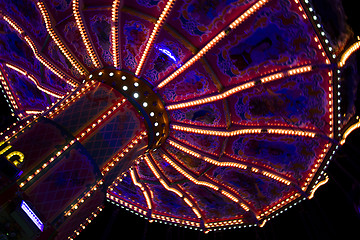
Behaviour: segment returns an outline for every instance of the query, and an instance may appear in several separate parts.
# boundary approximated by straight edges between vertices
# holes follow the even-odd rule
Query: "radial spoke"
[[[185,124],[179,125],[172,123],[171,128],[177,131],[187,132],[204,135],[208,135],[224,137],[229,137],[242,135],[255,134],[268,134],[285,135],[300,136],[313,138],[317,136],[317,132],[304,130],[300,129],[301,130],[295,130],[291,128],[275,128],[271,127],[263,128],[245,128],[234,130],[218,130],[202,128],[196,128],[191,126],[185,126]]]
[[[20,74],[26,76],[30,81],[34,83],[39,90],[56,98],[62,98],[66,95],[64,94],[56,93],[56,92],[44,86],[31,74],[27,71],[13,64],[7,63],[5,65],[10,68],[16,71]]]
[[[116,68],[120,68],[120,59],[119,42],[119,38],[120,38],[118,30],[119,28],[119,15],[120,11],[119,9],[121,0],[114,0],[112,6],[112,14],[111,37],[111,41],[112,47],[111,45],[112,50],[114,67]]]
[[[153,30],[146,45],[145,49],[142,56],[140,60],[137,68],[135,74],[137,76],[139,76],[140,73],[147,57],[159,32],[160,32],[161,28],[163,25],[168,15],[172,8],[172,7],[176,0],[168,0],[168,1],[159,18],[157,21]]]
[[[152,196],[146,186],[142,186],[144,185],[138,181],[138,174],[136,170],[136,168],[131,168],[130,171],[130,175],[133,182],[135,186],[139,187],[143,194],[146,200],[147,205],[149,210],[153,209],[153,205],[151,197]]]
[[[55,30],[52,22],[50,17],[45,5],[41,0],[37,4],[40,10],[40,12],[43,18],[48,32],[51,37],[60,50],[75,69],[82,75],[86,74],[86,71],[74,57],[74,56],[68,49],[58,35]]]
[[[234,202],[239,204],[245,211],[249,211],[250,209],[256,216],[255,212],[251,206],[242,199],[234,194],[235,193],[231,193],[227,190],[224,190],[216,184],[209,181],[205,181],[199,180],[186,170],[170,158],[167,154],[163,152],[161,155],[162,158],[176,170],[185,177],[194,183],[194,184],[207,187],[225,196]]]
[[[165,106],[167,110],[172,110],[190,107],[204,104],[221,100],[237,93],[241,92],[245,90],[253,87],[259,84],[262,84],[270,82],[281,79],[285,77],[301,74],[312,71],[312,66],[309,65],[301,67],[284,71],[269,75],[270,76],[263,77],[258,80],[253,80],[249,82],[241,84],[240,85],[221,93],[215,95],[202,98],[195,100]]]
[[[267,2],[270,0],[261,0],[259,1],[253,5],[239,17],[229,25],[226,29],[222,31],[214,38],[207,44],[194,56],[182,66],[168,77],[159,84],[156,88],[162,88],[180,74],[184,72],[185,70],[191,66],[201,58],[213,47],[222,39],[227,35],[230,30],[234,29],[240,24],[247,19]]]
[[[8,22],[11,27],[17,31],[20,35],[24,35],[23,39],[24,39],[29,46],[33,52],[37,60],[38,60],[46,67],[56,75],[60,78],[64,80],[70,85],[75,88],[78,84],[76,81],[67,76],[52,63],[51,64],[49,60],[46,60],[44,56],[40,53],[36,45],[33,40],[28,36],[30,35],[25,34],[24,30],[13,20],[10,17],[6,16],[3,12],[2,16],[5,21]]]
[[[162,175],[160,170],[159,172],[157,165],[152,162],[148,156],[149,155],[145,155],[144,158],[146,163],[149,167],[150,169],[165,189],[176,194],[179,197],[188,205],[199,219],[204,219],[198,207],[190,198],[186,197],[180,188],[176,187],[171,187],[169,183],[167,182],[169,182],[163,174]],[[152,158],[153,158],[151,154],[150,152],[151,159]]]
[[[91,59],[95,67],[96,68],[100,68],[101,66],[99,59],[94,50],[94,48],[88,36],[80,11],[80,0],[73,0],[73,6],[72,4],[73,10],[73,14],[75,18],[77,26],[80,32],[81,37],[84,44],[87,52]]]
[[[278,181],[284,184],[289,185],[291,184],[296,185],[293,180],[287,177],[283,176],[275,171],[270,167],[257,165],[251,162],[246,162],[246,160],[233,158],[225,153],[230,159],[228,159],[223,156],[218,160],[212,157],[207,156],[207,154],[201,153],[190,147],[180,143],[176,141],[168,139],[167,142],[172,146],[185,153],[202,160],[211,164],[215,166],[222,167],[230,167],[237,168],[244,171],[250,170],[253,173],[260,174]]]

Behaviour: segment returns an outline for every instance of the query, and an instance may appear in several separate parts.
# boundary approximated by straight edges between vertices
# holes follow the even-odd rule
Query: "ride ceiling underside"
[[[104,194],[109,201],[122,206],[152,221],[161,221],[206,231],[237,226],[262,225],[272,217],[313,194],[327,178],[323,170],[340,143],[345,126],[352,115],[340,116],[340,88],[341,70],[350,54],[358,45],[343,55],[344,49],[335,47],[328,37],[309,1],[297,0],[186,1],[144,0],[123,1],[117,0],[73,0],[25,1],[0,1],[0,78],[3,92],[19,122],[1,135],[8,144],[16,143],[16,135],[33,122],[50,119],[65,128],[74,138],[58,148],[64,150],[77,143],[84,145],[101,174],[96,181],[107,186],[106,194],[99,188],[85,193]],[[135,148],[144,149],[144,139],[152,142],[140,157],[134,153],[131,168],[118,167],[118,173],[111,170]],[[23,172],[17,183],[22,189],[28,184],[37,185],[36,172]],[[79,197],[73,201],[64,214],[72,215],[90,197]],[[88,217],[81,227],[72,230],[72,238],[89,222]],[[99,135],[106,146],[97,143]],[[125,135],[127,140],[118,140]]]

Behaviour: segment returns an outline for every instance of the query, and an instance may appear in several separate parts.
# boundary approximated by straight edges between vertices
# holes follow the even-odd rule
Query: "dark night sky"
[[[318,189],[313,199],[304,201],[300,204],[270,221],[262,228],[238,229],[205,234],[197,231],[155,223],[150,223],[139,217],[111,204],[106,203],[105,209],[81,234],[77,239],[119,239],[143,240],[148,239],[184,239],[188,240],[197,239],[269,239],[341,239],[359,239],[360,225],[360,174],[360,130],[356,130],[348,139],[346,143],[335,156],[335,160],[331,162],[327,172],[330,178],[327,184]],[[354,7],[354,0],[342,0],[348,22],[357,37],[360,33],[360,18],[358,8]],[[3,97],[0,97],[1,110],[0,117],[0,131],[11,124],[16,119],[10,116],[10,112]]]

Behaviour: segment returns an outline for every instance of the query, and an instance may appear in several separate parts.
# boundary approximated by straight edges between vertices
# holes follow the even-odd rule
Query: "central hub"
[[[97,70],[88,76],[88,80],[96,80],[105,84],[106,84],[121,93],[139,112],[145,121],[148,132],[148,149],[154,149],[159,147],[163,143],[164,143],[169,133],[169,118],[164,105],[159,96],[155,93],[147,82],[138,78],[132,74],[124,71],[108,68]]]

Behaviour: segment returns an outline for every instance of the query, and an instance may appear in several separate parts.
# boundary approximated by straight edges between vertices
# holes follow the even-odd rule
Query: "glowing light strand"
[[[116,111],[117,109],[121,107],[122,104],[126,102],[126,99],[123,99],[115,103],[106,110],[105,113],[96,119],[82,130],[79,134],[76,135],[76,139],[81,142],[84,138],[88,135],[97,127],[103,122],[110,118]]]
[[[209,157],[205,156],[201,154],[191,150],[188,148],[184,147],[184,146],[173,141],[174,140],[167,139],[167,143],[168,143],[172,146],[186,153],[199,159],[201,159],[207,162],[216,166],[225,167],[233,167],[241,169],[247,169],[248,166],[245,165],[240,163],[232,162],[221,162]]]
[[[93,80],[91,82],[87,82],[81,89],[64,99],[60,105],[58,107],[52,108],[47,107],[47,114],[46,112],[47,117],[52,119],[54,118],[62,112],[66,107],[70,106],[71,103],[80,98],[86,93],[90,91],[93,87],[94,88],[97,82]]]
[[[342,146],[346,141],[346,139],[351,133],[352,132],[357,129],[360,128],[360,120],[358,120],[358,122],[352,125],[345,131],[341,140],[340,143]]]
[[[26,34],[23,38],[29,46],[33,52],[36,58],[37,59],[46,67],[56,75],[60,78],[64,80],[70,85],[74,87],[78,85],[78,83],[70,78],[66,77],[64,73],[58,69],[55,65],[51,63],[47,60],[39,53],[38,49],[32,39],[27,35]],[[9,17],[3,14],[2,17],[6,22],[8,22],[11,27],[19,33],[19,34],[24,35],[25,33],[19,25],[13,20]]]
[[[40,12],[44,20],[46,28],[49,34],[55,43],[59,48],[60,50],[68,60],[75,69],[82,75],[86,73],[84,69],[81,66],[75,59],[68,49],[61,40],[55,31],[51,20],[48,12],[43,2],[39,1],[37,4],[40,10]]]
[[[120,60],[119,41],[118,23],[119,19],[119,10],[120,0],[114,0],[112,6],[112,14],[111,35],[111,39],[112,47],[111,45],[112,50],[114,67],[117,68],[121,67],[120,66]]]
[[[36,46],[29,36],[25,36],[24,38],[25,40],[32,50],[36,58],[46,67],[56,75],[60,78],[64,80],[70,85],[73,87],[75,87],[79,84],[75,82],[75,81],[68,78],[66,78],[65,74],[58,69],[52,64],[47,61],[39,52]]]
[[[5,78],[3,75],[2,71],[0,69],[0,80],[2,87],[5,91],[7,97],[10,101],[11,105],[9,103],[10,109],[11,107],[14,108],[16,111],[19,107],[17,101],[16,101],[14,96],[15,96],[11,91]]]
[[[222,39],[227,35],[226,30],[223,30],[215,37],[208,43],[194,56],[182,66],[173,73],[158,85],[157,88],[159,89],[163,87],[188,68],[192,65],[202,57],[214,46]],[[234,29],[240,24],[248,18],[259,9],[267,2],[270,0],[261,0],[259,1],[253,5],[247,10],[239,17],[229,25],[229,29]]]
[[[351,55],[360,48],[360,41],[358,41],[356,42],[349,47],[341,56],[339,63],[338,61],[338,65],[340,68],[343,67],[346,63],[346,62]]]
[[[110,199],[112,203],[116,202],[117,206],[119,204],[123,207],[124,207],[128,208],[145,216],[147,215],[147,210],[143,210],[143,209],[137,206],[127,202],[120,199],[116,196],[113,196],[114,193],[111,193],[111,195],[108,191],[106,194],[106,196],[109,202]]]
[[[100,68],[101,66],[97,56],[93,48],[91,41],[90,41],[85,28],[79,9],[79,1],[81,0],[73,0],[73,6],[72,4],[73,11],[73,15],[74,15],[77,26],[80,32],[81,37],[85,46],[87,52],[91,59],[91,60],[96,68]]]
[[[75,230],[74,231],[72,235],[68,237],[68,240],[73,240],[77,237],[76,236],[80,235],[81,232],[85,229],[87,225],[91,223],[94,218],[97,217],[104,208],[104,206],[100,206],[96,208],[96,210],[91,213],[89,217],[87,217],[83,223]]]
[[[254,80],[247,83],[245,83],[219,94],[208,97],[206,97],[196,100],[165,106],[167,110],[173,110],[178,109],[200,105],[212,102],[221,100],[230,96],[255,86],[256,85],[256,81]],[[296,68],[290,70],[286,70],[286,71],[273,74],[269,76],[263,77],[260,80],[261,83],[266,83],[270,82],[289,76],[306,73],[306,72],[310,72],[312,70],[312,66],[304,66]]]
[[[129,143],[112,158],[101,170],[102,175],[104,175],[110,171],[127,153],[147,135],[146,129],[138,135],[133,138]]]
[[[253,134],[265,134],[263,133],[272,134],[286,135],[301,136],[313,138],[316,136],[316,133],[308,131],[297,130],[287,129],[274,129],[266,128],[268,129],[256,128],[243,129],[235,130],[228,130],[224,131],[218,130],[210,130],[191,127],[188,127],[175,124],[171,124],[171,128],[177,131],[188,132],[197,134],[208,135],[224,137],[229,137],[242,135]]]
[[[22,182],[19,184],[20,188],[22,188],[26,185],[33,179],[43,170],[46,168],[56,159],[64,152],[72,146],[76,141],[74,140],[72,140],[60,150],[58,151],[47,161],[39,168],[30,175]]]
[[[46,87],[41,85],[39,81],[32,75],[30,74],[26,71],[12,64],[6,63],[5,65],[10,68],[25,76],[34,83],[39,90],[54,97],[59,98],[61,98],[65,95],[63,94],[59,94],[51,90]]]
[[[162,158],[180,173],[185,177],[197,185],[199,185],[207,187],[220,192],[220,193],[228,198],[233,201],[240,204],[240,205],[245,211],[249,211],[251,209],[243,203],[236,197],[232,194],[224,190],[219,190],[221,189],[217,186],[211,183],[204,181],[197,180],[196,178],[191,175],[181,167],[169,158],[166,154],[162,153],[161,156]]]
[[[268,172],[271,170],[260,170],[256,167],[252,167],[242,163],[226,161],[222,162],[206,156],[190,149],[172,140],[168,139],[167,138],[167,143],[168,143],[172,146],[188,154],[197,158],[205,161],[216,166],[223,167],[232,167],[244,170],[251,169],[252,172],[264,175],[265,176],[271,178],[284,184],[289,185],[291,184],[291,181],[285,179],[281,177],[276,174]]]
[[[194,204],[186,197],[184,195],[179,189],[172,187],[169,186],[169,185],[160,174],[147,155],[145,155],[144,158],[147,165],[148,165],[150,169],[156,177],[160,182],[165,189],[176,194],[178,196],[188,205],[199,219],[203,218],[202,217],[198,208],[194,206]]]
[[[171,10],[175,0],[168,0],[168,1],[159,18],[156,23],[150,36],[143,52],[143,54],[140,60],[137,68],[135,74],[137,76],[140,74],[141,70],[146,59],[153,45],[153,43],[168,15]]]
[[[324,180],[319,182],[315,187],[314,185],[314,187],[311,191],[311,193],[308,197],[308,199],[312,199],[314,196],[314,195],[318,188],[325,184],[329,181],[329,177],[327,175]]]
[[[103,179],[101,179],[95,184],[91,187],[89,188],[91,189],[85,192],[84,192],[83,196],[78,199],[77,199],[76,203],[72,204],[69,210],[68,210],[64,212],[64,216],[67,217],[71,216],[77,209],[79,209],[82,204],[88,199],[89,199],[94,192],[100,188],[98,187],[104,183]]]
[[[147,205],[149,210],[151,210],[153,208],[151,199],[150,195],[146,189],[137,179],[137,177],[135,173],[136,169],[135,171],[132,167],[130,170],[130,175],[133,182],[135,186],[139,187],[143,194],[146,200]]]

